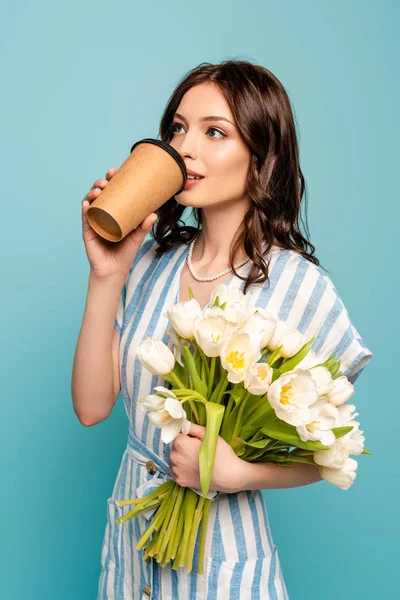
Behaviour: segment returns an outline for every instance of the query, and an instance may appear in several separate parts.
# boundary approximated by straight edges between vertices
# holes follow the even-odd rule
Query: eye
[[[172,123],[170,127],[171,134],[173,134],[177,132],[176,129],[176,127],[183,127],[183,125],[179,123]],[[209,127],[207,131],[207,133],[210,131],[215,131],[221,135],[221,137],[226,137],[228,136],[218,129],[214,127]],[[216,138],[213,136],[212,135],[212,139],[218,139],[218,137]]]
[[[226,134],[223,133],[219,130],[214,127],[210,127],[207,132],[211,130],[213,130],[220,134],[222,137],[226,137]]]

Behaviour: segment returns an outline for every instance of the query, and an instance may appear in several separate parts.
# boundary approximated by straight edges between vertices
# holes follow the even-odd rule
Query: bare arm
[[[72,374],[71,391],[74,411],[81,423],[87,426],[93,425],[107,418],[110,414],[120,391],[119,358],[119,333],[115,330],[114,325],[119,297],[125,281],[125,277],[121,275],[99,278],[91,273],[89,277],[86,305],[81,328],[75,352]]]
[[[322,480],[318,465],[313,465],[302,463],[295,463],[286,467],[281,467],[275,463],[267,462],[251,463],[246,461],[242,461],[242,465],[241,490],[252,490],[275,489],[297,487],[311,484]]]

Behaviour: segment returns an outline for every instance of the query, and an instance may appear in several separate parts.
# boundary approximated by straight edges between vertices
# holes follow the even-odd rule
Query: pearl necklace
[[[198,236],[196,236],[190,244],[187,258],[187,262],[189,270],[194,279],[198,281],[211,281],[231,272],[231,267],[215,275],[211,276],[198,276],[195,272],[191,260],[193,250],[195,242]],[[235,265],[235,269],[237,269],[245,263],[251,259],[247,258]]]

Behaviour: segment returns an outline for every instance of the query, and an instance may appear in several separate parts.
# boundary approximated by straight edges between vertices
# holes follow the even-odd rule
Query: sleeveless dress
[[[144,496],[168,478],[169,455],[172,444],[162,443],[159,429],[153,426],[138,405],[138,399],[154,392],[154,386],[166,384],[162,378],[147,371],[136,357],[136,349],[142,338],[153,337],[161,339],[171,348],[167,329],[172,326],[164,313],[168,307],[179,301],[180,274],[189,249],[184,243],[159,256],[155,253],[158,243],[152,237],[143,243],[128,274],[119,300],[115,325],[120,334],[120,362],[121,390],[129,425],[127,446],[124,452],[111,496],[107,500],[107,520],[101,554],[101,568],[97,600],[285,600],[289,598],[283,575],[277,546],[273,542],[265,498],[261,490],[242,491],[230,494],[219,492],[211,503],[206,542],[203,575],[196,574],[200,535],[196,542],[192,571],[188,573],[183,566],[174,571],[170,563],[161,568],[153,557],[147,563],[143,558],[143,549],[137,551],[136,544],[151,518],[142,514],[121,524],[116,524],[116,519],[129,511],[131,507],[118,507],[117,500]],[[275,247],[271,248],[269,277],[271,283],[253,284],[249,289],[256,297],[255,306],[266,308],[310,338],[316,336],[312,349],[324,358],[336,353],[341,360],[341,370],[353,384],[373,356],[353,325],[346,309],[330,279],[321,269],[294,251]],[[231,288],[244,288],[244,281],[234,275],[224,284]],[[252,266],[248,262],[237,270],[242,275],[246,275]]]

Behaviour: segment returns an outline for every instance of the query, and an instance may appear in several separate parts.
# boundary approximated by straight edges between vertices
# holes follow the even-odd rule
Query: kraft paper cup
[[[86,214],[90,226],[102,237],[112,242],[118,242],[134,229],[148,216],[176,194],[180,193],[185,187],[187,179],[186,166],[181,156],[171,145],[164,141],[151,138],[145,138],[135,143],[132,147],[128,157],[114,175],[98,197],[91,204]]]

